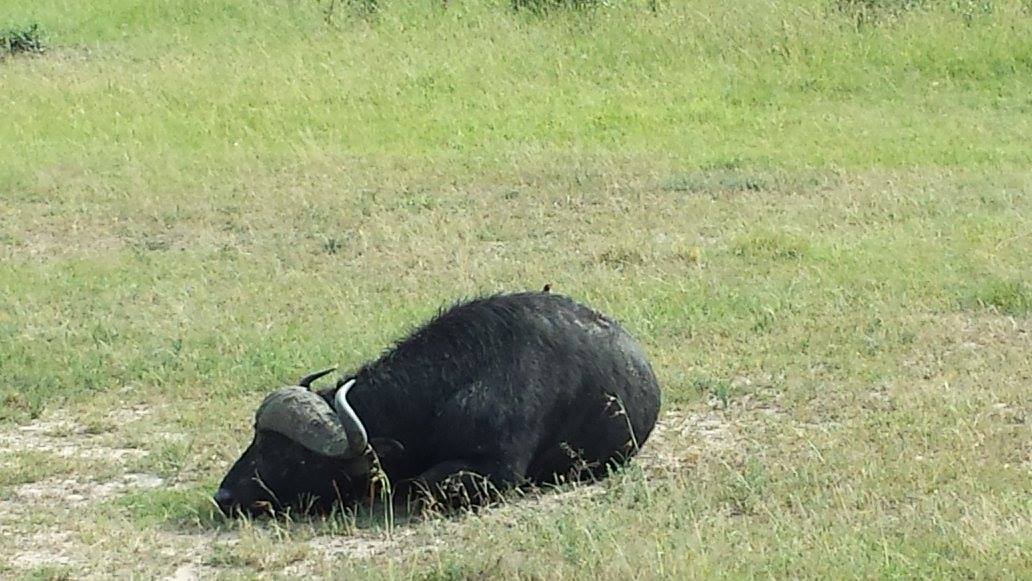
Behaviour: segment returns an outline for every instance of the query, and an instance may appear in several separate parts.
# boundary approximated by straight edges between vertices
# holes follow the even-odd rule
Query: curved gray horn
[[[347,393],[356,383],[356,379],[351,379],[338,389],[334,402],[334,406],[350,447],[349,457],[354,457],[364,453],[368,443],[367,433],[361,421],[346,400]]]
[[[279,388],[268,395],[256,411],[255,429],[276,432],[285,436],[314,452],[328,457],[348,458],[352,457],[351,451],[354,447],[349,440],[349,433],[342,428],[341,423],[331,407],[322,397],[299,386]],[[364,438],[361,443],[363,452],[366,444]]]
[[[310,388],[311,383],[326,375],[331,372],[336,370],[336,367],[332,367],[327,369],[310,374],[305,376],[298,382],[298,386],[303,387],[307,389]]]

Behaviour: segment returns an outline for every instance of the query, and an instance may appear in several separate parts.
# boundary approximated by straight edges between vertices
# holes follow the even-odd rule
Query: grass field
[[[583,578],[842,577],[1027,578],[1032,564],[1032,10],[1028,2],[626,1],[587,10],[514,11],[502,0],[380,0],[378,11],[312,0],[0,1],[0,34],[38,24],[47,51],[0,57],[0,577],[126,576],[187,578],[319,575],[408,578]],[[644,343],[664,388],[664,415],[640,462],[603,484],[520,498],[476,516],[391,522],[379,513],[291,522],[222,522],[206,499],[250,437],[251,415],[264,392],[330,363],[354,368],[447,303],[482,293],[540,288],[545,283],[616,317]]]

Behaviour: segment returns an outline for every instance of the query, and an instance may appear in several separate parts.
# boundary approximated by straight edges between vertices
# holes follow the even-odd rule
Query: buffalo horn
[[[304,376],[298,383],[298,386],[308,389],[310,388],[312,382],[313,382],[333,371],[337,368],[332,367],[327,369]]]
[[[277,432],[287,437],[313,452],[329,457],[348,458],[355,456],[352,451],[360,443],[363,451],[366,444],[364,437],[360,442],[349,442],[349,432],[343,429],[340,421],[334,411],[323,398],[301,386],[292,386],[278,389],[269,394],[256,411],[256,429]]]
[[[346,400],[347,393],[355,385],[356,379],[351,379],[338,389],[333,403],[350,448],[349,457],[354,457],[364,453],[368,442],[367,433],[363,424]]]

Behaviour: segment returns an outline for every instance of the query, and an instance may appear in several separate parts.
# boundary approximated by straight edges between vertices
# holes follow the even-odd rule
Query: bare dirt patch
[[[997,368],[1004,366],[1016,369],[1023,380],[1032,379],[1028,374],[1028,354],[1032,346],[1032,317],[1017,317],[988,313],[964,313],[939,317],[929,321],[927,335],[919,336],[912,349],[903,361],[903,365],[906,370],[924,379],[942,378],[949,380],[958,370],[971,371]]]
[[[636,460],[647,473],[656,474],[685,471],[698,464],[703,457],[731,460],[743,454],[748,426],[780,414],[776,394],[765,394],[765,389],[758,389],[757,394],[748,394],[736,399],[726,400],[712,396],[707,402],[688,409],[677,409],[666,412],[658,421],[655,428]],[[753,384],[749,379],[737,378],[732,383],[737,386],[747,386]]]
[[[56,566],[72,566],[79,562],[69,550],[74,547],[71,533],[51,530],[44,530],[25,537],[21,543],[18,551],[10,561],[10,565],[19,569],[28,570]]]
[[[77,542],[70,532],[45,526],[35,526],[30,530],[24,530],[25,523],[46,513],[63,515],[89,505],[117,497],[134,490],[159,488],[165,485],[164,478],[151,474],[127,472],[110,479],[93,478],[85,474],[65,474],[43,478],[7,488],[0,499],[0,529],[9,543],[3,549],[8,553],[10,566],[25,570],[54,566],[71,566],[76,564]],[[15,426],[0,432],[0,454],[34,453],[55,459],[87,460],[95,465],[124,466],[128,461],[142,458],[149,453],[145,450],[112,446],[105,442],[106,433],[97,433],[89,422],[81,423],[70,418],[48,417],[27,425]],[[102,419],[101,423],[117,427],[143,417],[150,412],[142,408],[130,408],[113,413]],[[0,469],[15,469],[16,463],[5,460]],[[90,470],[87,462],[82,471]]]
[[[218,574],[218,569],[208,566],[195,563],[189,563],[177,567],[173,573],[163,578],[164,581],[192,581],[211,578]]]
[[[109,481],[83,481],[76,478],[50,478],[17,486],[13,489],[10,500],[3,502],[31,507],[35,503],[45,503],[51,506],[62,506],[73,508],[89,503],[104,501],[136,489],[158,488],[165,484],[164,479],[156,475],[130,473]]]
[[[396,530],[391,536],[384,533],[378,535],[358,534],[347,536],[317,536],[305,541],[306,546],[310,550],[306,558],[290,564],[281,570],[284,576],[291,577],[311,576],[321,565],[348,560],[363,560],[385,555],[417,550],[427,552],[437,551],[444,542],[436,536],[422,534],[413,528]]]
[[[721,454],[734,448],[741,439],[738,429],[729,419],[725,410],[711,409],[695,411],[669,412],[659,420],[640,458],[645,468],[678,469],[694,464],[700,455],[707,453]]]
[[[397,546],[400,542],[400,538],[374,537],[350,537],[335,536],[331,537],[318,537],[312,540],[312,545],[327,559],[344,556],[354,559],[365,559],[383,553]]]
[[[47,418],[0,433],[0,451],[9,452],[38,452],[50,454],[63,458],[78,458],[90,460],[99,460],[121,464],[128,459],[137,459],[147,455],[147,451],[135,448],[113,447],[103,443],[103,436],[89,426],[64,418]],[[110,413],[103,422],[112,426],[121,426],[141,418],[150,412],[144,408],[130,408]]]

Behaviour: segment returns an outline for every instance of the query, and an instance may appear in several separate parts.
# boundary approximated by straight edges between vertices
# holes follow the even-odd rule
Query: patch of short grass
[[[38,482],[50,478],[72,474],[81,469],[82,463],[76,459],[59,457],[49,452],[26,450],[10,450],[0,456],[0,489],[7,489],[18,485]]]
[[[1016,316],[1027,316],[1032,310],[1032,284],[1022,278],[1004,278],[997,276],[986,276],[972,283],[970,290],[966,292],[962,301],[965,306],[992,309],[1004,314]]]
[[[733,245],[733,252],[740,256],[756,259],[779,260],[796,260],[803,257],[808,252],[808,243],[801,235],[789,232],[764,232],[753,232],[739,240],[735,241]]]
[[[22,572],[22,578],[27,579],[43,581],[61,581],[70,580],[75,578],[74,567],[57,565],[46,565],[28,571]]]
[[[295,542],[289,539],[281,539],[276,550],[270,551],[267,541],[261,537],[254,537],[245,535],[239,542],[231,546],[223,546],[216,550],[206,564],[215,567],[230,567],[259,572],[278,571],[284,567],[305,560],[310,554],[310,549],[302,542]]]
[[[210,500],[211,492],[209,487],[196,487],[156,490],[143,490],[131,492],[112,501],[115,506],[124,511],[140,526],[177,526],[185,529],[194,527],[204,530],[211,530],[224,521]]]

